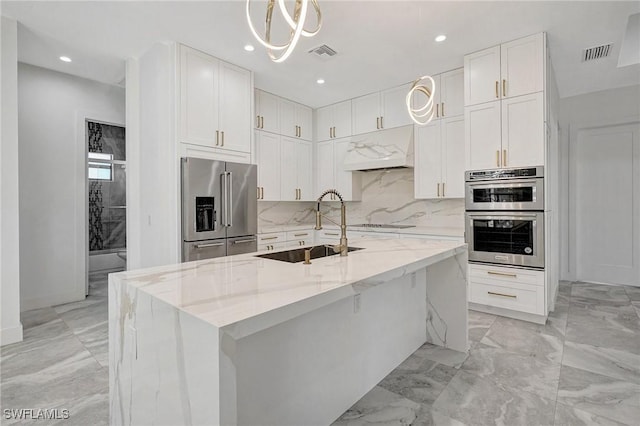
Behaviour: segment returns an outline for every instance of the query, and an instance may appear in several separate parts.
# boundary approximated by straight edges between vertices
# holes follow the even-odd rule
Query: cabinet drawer
[[[481,280],[491,283],[507,283],[533,285],[544,287],[544,271],[540,271],[514,268],[506,268],[497,266],[469,264],[469,272],[470,280],[474,281]]]
[[[275,233],[270,233],[258,234],[258,245],[263,244],[272,244],[286,241],[286,232],[273,232]]]
[[[272,251],[281,249],[287,247],[287,243],[283,242],[266,242],[258,244],[258,251]]]
[[[469,301],[475,303],[486,305],[539,315],[544,315],[544,287],[521,284],[495,282],[491,283],[477,281],[472,277],[470,281]]]
[[[314,230],[308,228],[308,230],[286,231],[286,241],[295,241],[304,240],[309,242],[309,243],[313,241],[314,234]]]

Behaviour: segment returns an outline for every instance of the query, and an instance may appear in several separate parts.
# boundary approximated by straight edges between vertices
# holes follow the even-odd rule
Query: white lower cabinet
[[[305,230],[287,231],[286,234],[287,245],[307,246],[314,244],[315,236],[313,228]]]
[[[546,315],[545,306],[545,296],[544,271],[501,267],[489,265],[469,264],[469,302],[520,312],[542,316]]]
[[[298,246],[309,246],[314,244],[315,232],[313,228],[298,230],[281,232],[263,233],[258,235],[258,250],[264,250],[271,251]]]
[[[339,244],[340,236],[340,230],[323,229],[321,230],[315,230],[315,244]]]
[[[273,250],[285,247],[286,245],[286,232],[274,232],[272,233],[266,233],[258,234],[258,251],[267,250]]]

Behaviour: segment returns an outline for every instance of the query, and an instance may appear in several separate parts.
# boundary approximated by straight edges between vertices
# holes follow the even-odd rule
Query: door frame
[[[77,233],[77,239],[76,243],[77,251],[74,257],[76,260],[76,276],[84,278],[76,284],[77,293],[84,292],[85,298],[88,294],[89,284],[89,238],[88,215],[88,176],[87,163],[88,149],[86,129],[86,122],[88,121],[126,128],[123,118],[95,111],[76,110],[76,151],[78,155],[75,162],[75,166],[77,181],[83,183],[77,186],[76,201],[75,212],[76,210],[77,223],[82,223],[84,233]],[[129,215],[127,210],[127,221]]]
[[[566,179],[566,183],[568,203],[568,207],[566,211],[561,213],[561,217],[562,221],[566,227],[566,231],[560,230],[567,233],[567,248],[561,248],[567,252],[562,254],[566,260],[566,264],[560,274],[565,278],[572,281],[577,280],[577,222],[576,218],[577,206],[577,193],[576,189],[577,175],[577,160],[578,138],[581,132],[608,127],[627,125],[635,125],[640,126],[640,117],[636,116],[626,116],[612,119],[574,123],[568,126],[568,138],[567,167],[565,176],[560,176],[561,181]],[[640,262],[640,252],[639,250],[637,262]]]

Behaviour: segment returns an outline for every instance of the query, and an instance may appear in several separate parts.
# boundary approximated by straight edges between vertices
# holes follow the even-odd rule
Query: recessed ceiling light
[[[317,84],[324,84],[325,82],[325,80],[321,78],[320,78],[318,79],[317,80]]]
[[[70,58],[66,56],[60,56],[59,59],[64,62],[70,62],[72,61],[71,58]]]
[[[244,50],[250,52],[254,51],[255,49],[253,45],[249,44],[248,44],[244,46]]]
[[[436,42],[441,42],[445,40],[446,40],[446,36],[444,35],[438,35],[435,39]]]

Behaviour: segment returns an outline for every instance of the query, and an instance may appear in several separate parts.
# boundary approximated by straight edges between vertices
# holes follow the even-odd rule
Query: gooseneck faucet
[[[334,189],[329,189],[324,191],[317,200],[316,219],[316,224],[315,229],[318,230],[322,229],[322,215],[320,211],[320,204],[324,197],[329,194],[333,194],[338,197],[341,203],[341,220],[340,227],[341,231],[340,244],[333,247],[334,250],[340,252],[340,256],[348,256],[348,244],[346,234],[346,209],[344,201],[340,193]],[[325,216],[330,222],[336,223],[332,220]]]

